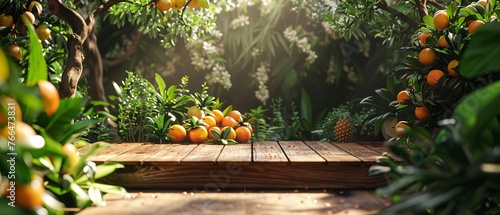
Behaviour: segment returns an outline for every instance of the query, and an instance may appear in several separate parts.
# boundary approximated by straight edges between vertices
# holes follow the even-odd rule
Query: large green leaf
[[[460,73],[463,77],[468,78],[474,78],[483,74],[490,72],[496,72],[500,71],[500,65],[497,61],[500,56],[500,40],[497,39],[500,37],[500,23],[494,22],[496,23],[489,23],[485,25],[480,29],[472,35],[472,41],[470,45],[464,53],[461,61],[459,67]]]
[[[491,123],[488,123],[500,113],[500,81],[497,81],[487,86],[479,89],[465,97],[457,106],[453,114],[453,117],[456,121],[454,126],[447,127],[452,131],[454,141],[458,143],[470,144],[474,144],[484,129]]]
[[[42,46],[38,39],[38,37],[33,26],[30,22],[25,16],[21,16],[27,28],[29,36],[30,47],[29,58],[29,66],[27,76],[26,85],[34,85],[40,80],[47,80],[48,75],[47,71],[47,67],[45,59],[42,53]]]

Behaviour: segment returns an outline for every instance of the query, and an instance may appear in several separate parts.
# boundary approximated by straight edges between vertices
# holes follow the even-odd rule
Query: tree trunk
[[[64,67],[59,91],[62,98],[69,97],[74,97],[76,93],[76,89],[83,69],[83,63],[84,57],[82,47],[83,49],[83,43],[86,39],[88,35],[88,27],[85,21],[80,14],[64,5],[60,0],[48,0],[49,8],[52,14],[60,18],[69,25],[73,32],[68,38],[67,44],[68,50],[68,58]]]
[[[93,31],[87,39],[84,44],[85,51],[88,64],[89,74],[88,73],[89,89],[89,93],[91,100],[107,101],[103,84],[103,63],[97,42],[97,37]]]

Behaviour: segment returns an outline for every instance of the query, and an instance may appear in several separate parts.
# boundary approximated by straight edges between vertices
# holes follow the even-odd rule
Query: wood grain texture
[[[169,145],[163,144],[145,144],[143,145],[135,148],[125,152],[111,159],[115,162],[119,162],[125,164],[134,165],[132,164],[138,165],[142,165],[144,161],[144,160],[157,153],[161,151]]]
[[[189,154],[192,150],[198,146],[198,144],[170,144],[162,150],[146,159],[144,161],[151,165],[180,165],[182,159]]]
[[[257,163],[262,162],[276,163],[280,163],[283,165],[287,165],[289,161],[278,143],[274,141],[261,141],[259,142],[254,142],[253,145],[253,161]]]
[[[380,142],[364,142],[359,144],[364,146],[380,153],[380,155],[386,154],[386,156],[390,157],[395,160],[397,161],[401,161],[401,158],[400,158],[391,152],[389,147]]]
[[[122,143],[120,144],[113,144],[109,147],[90,156],[88,159],[95,162],[104,162],[108,161],[121,154],[143,145],[142,143]]]
[[[206,163],[210,163],[215,164],[221,152],[224,147],[223,145],[207,144],[200,144],[195,148],[181,160],[181,165],[193,165]]]
[[[318,154],[307,145],[304,143],[300,141],[288,141],[284,142],[279,143],[285,154],[291,163],[291,164],[298,163],[321,163],[326,164],[326,161]]]
[[[230,162],[234,163],[236,162],[242,164],[250,164],[252,161],[252,147],[250,143],[243,143],[241,144],[224,146],[224,147],[217,160],[217,163],[225,163]]]
[[[352,189],[375,188],[386,184],[385,179],[381,177],[368,176],[368,170],[369,166],[356,164],[336,165],[303,165],[299,164],[295,165],[283,165],[272,163],[255,163],[251,165],[241,165],[237,163],[228,163],[216,165],[209,163],[202,165],[179,165],[151,166],[146,164],[142,166],[126,166],[126,168],[118,170],[113,174],[107,177],[103,182],[121,185],[127,188],[136,189],[170,189],[193,188],[204,189],[208,191],[213,191],[218,189],[233,188],[270,188],[279,189],[314,188],[347,188]]]
[[[386,197],[376,197],[371,190],[337,191],[313,191],[301,190],[297,192],[285,191],[267,191],[263,192],[257,191],[226,192],[208,193],[202,193],[190,190],[185,191],[162,191],[132,192],[130,198],[109,194],[103,196],[108,204],[104,207],[90,207],[79,213],[79,215],[98,215],[102,214],[111,215],[123,215],[142,214],[146,215],[167,214],[195,214],[240,215],[255,215],[259,214],[274,215],[292,214],[299,215],[352,214],[375,214],[389,204],[391,200]]]
[[[362,161],[358,158],[350,154],[329,142],[317,141],[306,141],[308,142],[304,142],[315,151],[322,157],[330,164],[340,164],[348,162],[360,162]]]
[[[365,147],[357,143],[337,143],[335,142],[331,144],[344,150],[349,153],[358,158],[363,162],[370,163],[375,163],[376,161],[376,157],[381,155],[381,153],[375,151]]]

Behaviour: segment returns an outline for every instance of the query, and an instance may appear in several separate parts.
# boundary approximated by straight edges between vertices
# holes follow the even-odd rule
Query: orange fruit
[[[170,0],[158,0],[156,6],[162,11],[166,11],[172,8],[172,1]]]
[[[198,5],[198,0],[192,0],[188,3],[188,7],[193,8],[197,7]]]
[[[236,133],[233,127],[229,126],[226,126],[222,128],[221,131],[221,135],[225,130],[229,129],[229,131],[230,129],[229,134],[225,139],[228,139],[235,140],[236,136]]]
[[[221,124],[224,117],[224,114],[222,113],[223,112],[217,109],[214,109],[211,111],[216,121],[216,124]]]
[[[430,35],[431,37],[431,33],[425,32],[423,33],[422,33],[418,35],[418,39],[420,43],[420,44],[424,45],[422,44],[426,44],[426,40]]]
[[[19,105],[13,98],[7,96],[3,96],[1,97],[0,98],[0,126],[4,126],[8,124],[9,118],[10,117],[12,117],[12,112],[14,116],[14,121],[18,121],[22,120],[22,113],[21,109]],[[10,119],[12,122],[12,118]]]
[[[210,4],[211,3],[207,0],[198,0],[198,3],[201,8],[208,8]]]
[[[410,101],[410,95],[408,91],[407,90],[404,90],[400,91],[397,95],[397,100],[399,104],[403,104],[407,102],[409,99]]]
[[[188,133],[189,140],[194,143],[203,143],[208,137],[208,132],[206,128],[202,126],[198,126],[190,130]]]
[[[240,126],[235,129],[236,138],[235,140],[240,143],[244,143],[248,142],[251,138],[252,132],[251,134],[251,130],[247,127],[243,126]]]
[[[7,47],[7,48],[9,52],[9,54],[19,60],[21,59],[22,55],[22,50],[19,46],[15,44],[12,44]]]
[[[16,206],[17,206],[29,209],[34,209],[39,207],[43,205],[43,196],[45,192],[45,188],[43,184],[43,179],[39,176],[35,175],[30,183],[22,185],[16,185]]]
[[[408,122],[404,121],[399,121],[395,126],[395,130],[398,136],[403,137],[407,135],[407,130],[411,128],[408,124]]]
[[[427,108],[420,106],[415,108],[415,116],[420,120],[425,120],[429,118],[430,114]]]
[[[35,23],[35,16],[30,11],[26,11],[21,15],[27,18],[28,18],[28,19],[32,25],[33,24]]]
[[[186,130],[183,126],[178,124],[173,124],[169,129],[168,134],[172,136],[170,139],[170,141],[177,143],[177,142],[181,142],[185,140],[187,134]]]
[[[434,87],[438,87],[438,83],[439,79],[443,77],[446,74],[443,71],[436,69],[432,70],[427,74],[427,82],[430,86]]]
[[[77,150],[74,144],[70,143],[66,143],[62,148],[63,153],[68,159],[69,167],[63,171],[67,173],[73,171],[76,167],[79,161],[80,161],[80,156],[79,158]]]
[[[44,108],[48,116],[52,115],[58,110],[60,102],[60,98],[59,93],[55,86],[50,82],[46,80],[42,80],[38,82],[38,88],[42,97]]]
[[[459,77],[459,76],[455,69],[459,64],[459,61],[454,59],[455,60],[450,61],[450,62],[447,67],[448,72],[451,76],[455,77]]]
[[[425,48],[421,50],[418,56],[418,60],[424,65],[426,66],[430,65],[434,63],[436,59],[436,55],[435,51],[430,48]]]
[[[441,47],[446,48],[450,48],[450,47],[444,35],[442,35],[438,40],[438,46]]]
[[[492,7],[492,3],[491,1],[493,0],[481,0],[477,1],[477,5],[478,4],[482,6],[486,9],[486,5],[488,2],[488,6],[491,11]]]
[[[225,127],[227,126],[234,127],[236,124],[237,123],[236,120],[229,116],[225,116],[227,117],[224,117],[221,123],[222,126]]]
[[[480,29],[485,23],[481,20],[474,20],[476,21],[472,21],[468,27],[468,31],[467,29],[468,34],[471,34]]]
[[[7,81],[10,75],[10,71],[7,57],[3,51],[1,47],[0,49],[0,84],[1,84],[6,81]]]
[[[172,0],[172,9],[177,10],[178,10],[182,9],[186,1],[187,0]]]
[[[208,129],[212,127],[216,126],[217,123],[216,122],[215,118],[213,116],[209,115],[208,115],[203,118],[203,122],[207,124],[205,127]]]
[[[30,11],[32,13],[38,12],[37,13],[39,17],[41,15],[43,11],[43,7],[42,6],[39,2],[36,1],[32,1],[28,7],[28,11]],[[33,10],[36,9],[36,11]]]
[[[217,139],[217,138],[212,135],[212,131],[214,131],[219,134],[219,137],[221,133],[221,129],[219,127],[215,126],[213,127],[211,127],[208,131],[208,138],[212,140]]]
[[[242,114],[237,110],[232,110],[228,115],[233,118],[236,122],[241,122],[242,120]]]
[[[0,132],[0,136],[1,136],[8,139],[8,138],[13,136],[11,135],[14,133],[16,134],[14,136],[16,140],[26,140],[30,137],[36,135],[36,133],[34,129],[29,125],[21,121],[17,121],[13,123],[15,123],[14,132],[11,131],[8,126],[4,127]]]
[[[50,37],[51,31],[48,27],[44,26],[40,26],[36,28],[36,32],[38,36],[39,39],[43,41],[48,39]]]
[[[11,15],[1,14],[0,17],[0,26],[3,26],[7,28],[13,28],[14,24],[14,21],[12,16]]]
[[[442,30],[447,28],[450,24],[450,19],[446,12],[443,10],[439,10],[441,11],[437,11],[434,15],[434,24],[437,29]]]
[[[187,116],[188,118],[192,118],[193,116],[198,118],[199,119],[203,119],[205,116],[205,114],[202,109],[195,105],[189,108],[187,112]]]

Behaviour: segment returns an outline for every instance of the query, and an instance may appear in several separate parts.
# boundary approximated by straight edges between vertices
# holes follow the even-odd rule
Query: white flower
[[[231,21],[230,26],[231,29],[236,29],[241,27],[248,26],[250,24],[249,19],[249,17],[243,14],[242,14],[238,16],[239,17]]]
[[[208,74],[204,77],[207,81],[207,83],[212,85],[216,84],[220,84],[222,85],[224,89],[229,90],[232,86],[231,79],[230,81],[231,76],[225,67],[225,66],[221,64],[216,64],[212,69],[211,73]]]

